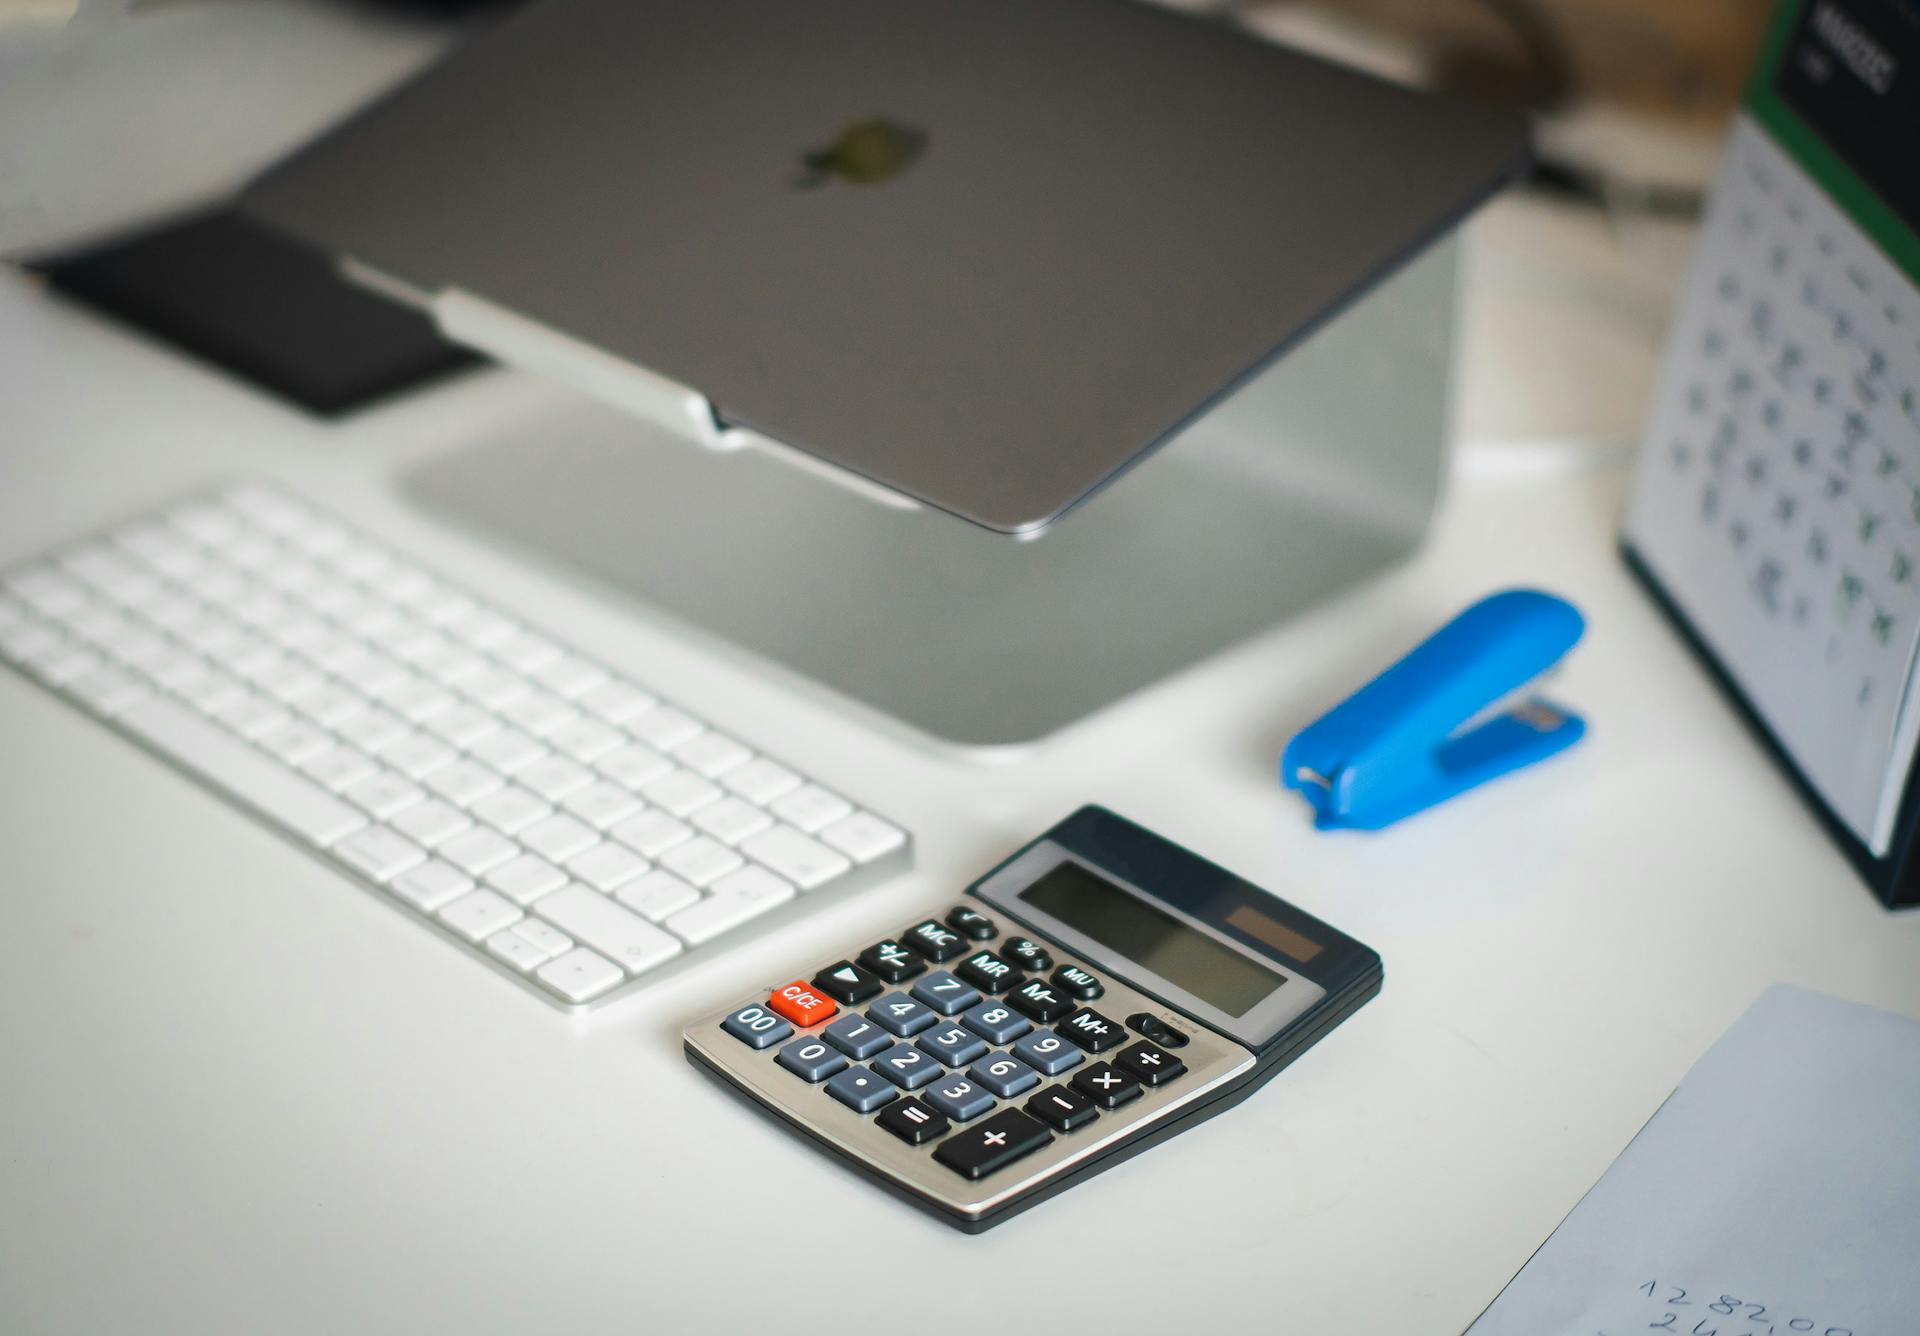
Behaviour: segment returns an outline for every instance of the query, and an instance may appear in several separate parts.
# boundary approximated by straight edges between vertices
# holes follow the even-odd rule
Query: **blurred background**
[[[1569,441],[1625,446],[1638,439],[1697,213],[1772,5],[1766,0],[1165,0],[1398,81],[1528,108],[1542,160],[1533,180],[1472,223],[1458,429],[1471,441]],[[22,259],[74,247],[216,199],[327,124],[427,64],[463,33],[513,9],[500,0],[0,0],[0,256]]]

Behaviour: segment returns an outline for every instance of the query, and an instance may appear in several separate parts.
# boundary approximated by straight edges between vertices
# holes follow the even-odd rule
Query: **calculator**
[[[685,1029],[685,1050],[692,1063],[734,1093],[889,1190],[966,1232],[979,1232],[1232,1106],[1281,1070],[1380,990],[1383,966],[1374,950],[1180,846],[1103,808],[1088,805],[979,878],[962,896],[889,937],[853,942],[841,956],[775,979],[768,988]]]

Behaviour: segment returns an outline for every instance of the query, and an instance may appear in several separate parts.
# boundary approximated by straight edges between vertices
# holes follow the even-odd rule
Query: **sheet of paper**
[[[1920,1332],[1920,1022],[1785,986],[1771,988],[1705,1055],[1599,1181],[1469,1331],[1471,1336],[1618,1336],[1659,1330],[1686,1336],[1910,1336]]]

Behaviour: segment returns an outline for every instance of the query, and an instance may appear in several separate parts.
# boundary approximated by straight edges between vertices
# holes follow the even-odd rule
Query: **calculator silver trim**
[[[1248,1048],[1193,1024],[1191,1020],[1110,974],[1101,973],[1107,992],[1089,1005],[1118,1021],[1138,1012],[1149,1012],[1189,1035],[1189,1044],[1174,1051],[1189,1070],[1162,1089],[1149,1089],[1120,1109],[1101,1111],[1097,1122],[1072,1133],[1054,1132],[1051,1144],[980,1180],[967,1180],[931,1157],[938,1140],[911,1147],[877,1125],[878,1112],[862,1115],[832,1099],[821,1084],[811,1084],[776,1064],[775,1055],[795,1039],[817,1035],[828,1024],[794,1028],[793,1036],[757,1051],[721,1029],[721,1022],[741,1005],[761,1000],[791,979],[785,978],[686,1027],[684,1039],[690,1054],[783,1119],[877,1175],[950,1214],[975,1222],[1092,1160],[1114,1152],[1250,1071],[1257,1059]],[[1124,1044],[1102,1055],[1086,1055],[1080,1064],[1009,1099],[997,1099],[991,1113],[1024,1106],[1034,1093],[1098,1062],[1111,1060]],[[1065,944],[1056,942],[1056,964],[1093,964],[1090,960],[1061,957]],[[851,960],[873,939],[849,943],[842,956]],[[990,941],[970,943],[972,949],[998,949],[1009,933]],[[907,992],[915,979],[889,988]],[[930,1086],[900,1096],[921,1096]],[[863,1007],[843,1008],[832,1019]],[[955,1124],[950,1136],[971,1124]],[[825,956],[821,966],[841,957]]]
[[[1206,923],[1152,895],[1109,868],[1096,865],[1050,840],[1039,841],[969,890],[1001,912],[1087,959],[1106,977],[1117,974],[1143,982],[1159,998],[1252,1048],[1261,1049],[1326,996],[1326,989],[1305,976],[1297,967],[1282,967]],[[1131,960],[1121,956],[1019,898],[1019,893],[1059,864],[1072,862],[1239,954],[1281,974],[1286,981],[1257,1006],[1239,1017],[1232,1016]]]

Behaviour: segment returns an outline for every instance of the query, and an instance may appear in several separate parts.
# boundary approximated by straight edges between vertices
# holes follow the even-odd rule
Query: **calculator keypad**
[[[914,1190],[964,1210],[1018,1190],[1252,1064],[1252,1054],[1207,1031],[1190,1037],[1169,1024],[1161,1004],[1062,955],[1058,947],[1024,935],[1002,936],[991,918],[970,909],[928,919],[772,991],[768,997],[688,1030],[689,1041],[767,1103]],[[1102,996],[1127,1025],[1085,1004]]]

